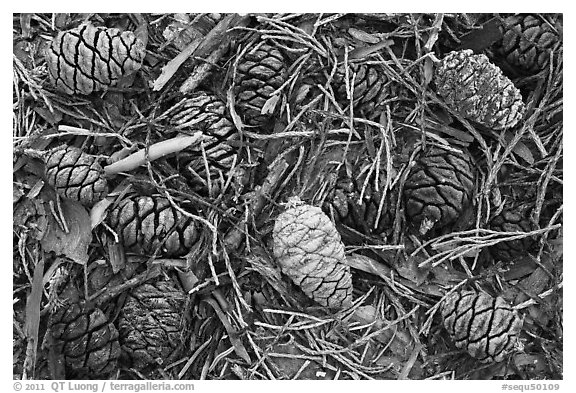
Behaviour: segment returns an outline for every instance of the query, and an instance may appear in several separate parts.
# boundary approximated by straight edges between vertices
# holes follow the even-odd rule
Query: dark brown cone
[[[115,85],[122,76],[135,72],[140,68],[146,52],[143,42],[131,32],[122,32],[115,28],[96,27],[90,24],[84,24],[74,29],[61,32],[54,38],[50,46],[46,51],[46,59],[51,82],[60,90],[68,94],[89,94]]]
[[[98,201],[105,197],[108,191],[108,186],[103,174],[103,169],[97,161],[95,157],[82,152],[79,148],[62,145],[48,152],[45,158],[46,172],[46,176],[48,183],[54,187],[56,191],[60,196],[78,201],[87,206],[91,206]]]
[[[441,312],[444,325],[457,348],[466,349],[470,355],[484,363],[502,361],[506,355],[513,351],[518,341],[518,335],[522,327],[522,321],[517,312],[501,297],[494,298],[484,293],[468,292],[456,292],[450,295],[442,306]]]
[[[186,319],[185,305],[186,301],[186,293],[176,288],[169,281],[159,281],[153,284],[147,283],[142,285],[133,290],[126,301],[119,319],[119,327],[122,356],[128,362],[129,366],[140,370],[150,366],[167,365],[176,360],[184,347]]]
[[[375,178],[375,173],[370,173],[370,179],[366,182],[366,177],[369,172],[368,166],[372,165],[364,148],[356,149],[350,147],[346,157],[347,165],[351,170],[351,174],[342,167],[337,176],[338,180],[332,190],[328,193],[323,207],[335,220],[365,235],[379,235],[391,228],[393,219],[390,196],[389,194],[382,200],[386,177],[386,172],[382,166],[378,172],[378,182]],[[379,209],[382,202],[382,207],[379,215]],[[377,183],[379,189],[375,188]]]
[[[263,109],[273,93],[285,83],[287,75],[287,69],[284,57],[280,51],[276,48],[267,43],[259,43],[245,53],[237,65],[237,73],[235,79],[236,109],[241,116],[244,123],[248,125],[261,127],[268,124],[276,109],[266,113],[262,113]],[[278,108],[279,104],[274,107]]]
[[[71,377],[77,377],[81,379],[105,379],[115,370],[120,353],[117,330],[100,309],[88,307],[84,301],[78,301],[61,307],[50,316],[48,324],[51,336],[57,352],[64,355],[67,372]]]
[[[432,228],[439,229],[455,223],[471,201],[474,185],[474,177],[469,156],[463,153],[432,146],[422,153],[407,177],[404,187],[404,198],[406,209],[406,215],[409,222],[424,235]]]
[[[87,279],[87,284],[88,294],[92,295],[104,289],[104,290],[109,289],[122,284],[131,278],[134,274],[138,264],[127,262],[125,266],[121,267],[120,270],[115,273],[112,267],[108,262],[104,263],[93,262],[89,267]]]
[[[169,110],[170,124],[176,126],[179,132],[188,133],[199,131],[204,133],[202,140],[207,159],[210,165],[222,169],[229,170],[232,165],[238,148],[232,146],[239,137],[232,122],[226,114],[226,105],[219,97],[212,93],[203,91],[199,91],[192,94],[181,101]],[[205,171],[205,164],[199,148],[189,158],[192,169],[201,174]],[[186,161],[187,151],[178,154],[182,161]]]
[[[353,88],[353,103],[355,113],[363,116],[369,119],[375,119],[379,117],[384,108],[382,104],[384,100],[391,98],[392,92],[391,85],[387,77],[377,65],[367,64],[360,64],[351,62],[349,65],[348,79],[351,93]],[[337,100],[344,108],[348,107],[350,103],[346,85],[346,69],[345,65],[340,65],[337,69],[333,81],[334,89]]]
[[[490,229],[501,232],[529,232],[533,229],[529,217],[529,210],[524,207],[507,207],[490,221]],[[496,244],[490,247],[490,251],[494,257],[504,261],[512,261],[516,258],[524,256],[536,245],[536,239],[532,237],[525,237],[520,239],[502,242]]]
[[[522,14],[508,17],[503,22],[503,37],[501,41],[496,44],[496,54],[502,57],[507,64],[516,69],[519,69],[525,73],[531,74],[536,73],[545,68],[549,61],[551,52],[561,38],[553,26],[536,15],[528,14]]]
[[[152,254],[161,246],[159,254],[165,257],[171,257],[182,256],[189,252],[191,247],[199,240],[199,233],[196,223],[191,219],[185,216],[170,204],[169,200],[163,197],[153,196],[133,196],[121,201],[110,213],[108,217],[108,223],[116,231],[126,250],[137,253]]]

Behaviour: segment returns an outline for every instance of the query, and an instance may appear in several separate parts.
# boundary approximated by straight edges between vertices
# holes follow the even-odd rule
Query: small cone
[[[93,92],[103,90],[110,86],[115,86],[121,77],[132,73],[140,69],[146,52],[144,43],[131,32],[121,32],[115,28],[96,27],[87,23],[74,29],[61,32],[55,37],[46,51],[46,59],[51,82],[60,90],[68,94],[89,94]]]
[[[161,246],[159,254],[165,257],[173,257],[182,256],[188,253],[190,249],[199,239],[199,233],[195,223],[173,207],[167,198],[155,196],[133,196],[122,201],[109,213],[108,224],[116,231],[126,250],[137,253],[152,254]]]
[[[422,153],[407,177],[404,187],[404,198],[406,206],[406,213],[408,221],[424,235],[432,228],[439,229],[454,223],[459,219],[462,213],[471,201],[474,185],[474,179],[470,159],[467,155],[438,147],[434,146]]]
[[[296,284],[301,288],[306,295],[320,304],[332,308],[343,308],[349,306],[352,301],[352,283],[350,269],[344,262],[345,258],[344,247],[339,234],[333,224],[320,208],[304,204],[300,204],[289,208],[278,216],[275,222],[273,233],[273,247],[274,255],[282,270]]]
[[[272,97],[272,93],[282,86],[286,82],[287,66],[281,51],[267,43],[256,45],[241,58],[237,66],[235,81],[236,105],[238,113],[242,116],[244,123],[248,125],[262,127],[268,124],[279,105],[272,106],[269,101]],[[265,108],[268,104],[269,108]]]
[[[98,201],[104,198],[108,191],[108,187],[107,182],[103,176],[103,169],[97,161],[95,157],[82,152],[79,148],[63,145],[49,151],[45,158],[46,170],[46,176],[48,183],[54,187],[56,191],[60,196],[78,201],[87,206],[91,206]]]
[[[494,298],[484,293],[468,292],[457,292],[450,295],[443,305],[441,310],[444,326],[458,348],[466,349],[470,355],[484,363],[502,361],[506,355],[513,351],[518,344],[518,335],[522,327],[523,322],[516,311],[500,297]]]
[[[435,81],[439,95],[443,97],[447,105],[463,117],[474,121],[494,130],[506,129],[514,126],[522,119],[525,109],[520,92],[507,77],[503,75],[501,69],[491,63],[484,54],[474,55],[470,49],[449,53],[442,61],[435,74]]]

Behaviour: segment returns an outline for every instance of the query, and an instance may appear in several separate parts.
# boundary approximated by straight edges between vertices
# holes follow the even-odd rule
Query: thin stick
[[[202,64],[198,65],[193,72],[180,87],[179,90],[182,94],[187,94],[192,92],[208,77],[218,61],[228,49],[230,39],[225,39],[218,48],[205,59]]]
[[[148,149],[140,150],[119,161],[104,167],[104,172],[106,176],[111,176],[116,175],[122,172],[128,172],[139,167],[149,162],[182,150],[196,144],[201,140],[203,135],[201,131],[197,131],[192,136],[180,136],[151,145]]]

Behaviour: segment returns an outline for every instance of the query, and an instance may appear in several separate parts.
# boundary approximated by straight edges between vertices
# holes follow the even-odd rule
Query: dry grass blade
[[[44,286],[43,282],[44,264],[44,257],[42,256],[36,263],[34,270],[34,274],[32,284],[32,290],[26,302],[26,311],[25,334],[27,339],[26,356],[24,367],[23,379],[35,379],[35,369],[37,357],[37,352],[39,341],[39,330],[41,303]]]
[[[214,299],[209,298],[203,300],[207,303],[213,308],[224,327],[232,344],[237,355],[242,359],[249,364],[251,363],[250,357],[244,346],[238,336],[238,333],[235,328],[231,325],[227,316],[222,310],[218,304]]]

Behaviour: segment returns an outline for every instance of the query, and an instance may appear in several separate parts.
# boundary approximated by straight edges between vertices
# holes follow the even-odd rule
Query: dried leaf
[[[92,240],[92,235],[90,221],[90,216],[83,206],[78,202],[66,199],[61,200],[62,211],[69,233],[65,233],[50,213],[48,216],[48,226],[44,236],[41,240],[41,244],[45,251],[52,251],[59,255],[64,255],[76,262],[83,265],[87,263],[88,259],[88,248]]]
[[[547,359],[543,355],[539,354],[536,355],[522,353],[516,354],[513,359],[516,368],[530,368],[532,372],[536,375],[539,373],[545,373],[547,370]]]
[[[213,308],[222,323],[228,334],[230,342],[231,342],[237,355],[249,364],[252,362],[248,353],[239,337],[238,333],[230,323],[228,317],[213,298],[209,298],[204,300],[206,302]]]
[[[434,64],[433,60],[429,57],[427,57],[424,61],[424,86],[428,86],[432,79],[434,74]]]
[[[514,153],[528,163],[528,164],[533,165],[535,161],[534,157],[531,151],[530,150],[523,142],[520,141],[514,146],[513,151]]]
[[[352,27],[348,29],[348,33],[354,38],[360,41],[371,44],[376,44],[381,41],[381,40],[373,35],[366,32],[365,31],[354,28],[353,29]]]
[[[50,124],[55,127],[60,121],[62,121],[63,116],[62,112],[55,108],[53,113],[49,109],[41,107],[37,107],[33,109],[37,113],[45,120]]]
[[[502,38],[501,22],[497,18],[493,18],[482,25],[482,29],[475,30],[461,37],[461,44],[458,48],[458,50],[465,49],[472,49],[475,53],[479,53],[490,46],[494,43]]]
[[[448,135],[452,137],[457,139],[467,145],[474,141],[474,138],[469,132],[460,130],[450,126],[432,120],[428,118],[424,120],[424,124],[425,128],[434,130]],[[416,124],[422,125],[421,119],[416,119]]]
[[[90,213],[91,228],[94,228],[104,221],[106,217],[107,210],[110,205],[116,200],[116,197],[108,197],[101,200],[94,205],[91,210]]]
[[[37,197],[43,189],[44,185],[45,184],[43,179],[38,179],[38,180],[30,190],[27,194],[27,198],[33,199]]]
[[[131,189],[131,184],[124,182],[122,182],[105,198],[95,204],[90,211],[90,215],[91,227],[93,229],[101,223],[106,218],[107,212],[108,207],[113,204],[117,200],[122,200],[123,196]]]
[[[384,48],[394,46],[394,40],[383,40],[378,43],[365,47],[358,48],[351,51],[348,56],[349,60],[359,59],[363,59],[367,57],[371,54],[379,51]]]
[[[261,110],[261,114],[273,114],[276,106],[278,102],[280,99],[280,95],[276,95],[271,97],[266,101]]]

